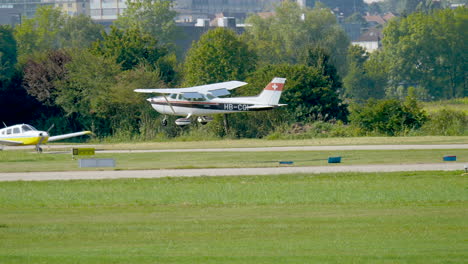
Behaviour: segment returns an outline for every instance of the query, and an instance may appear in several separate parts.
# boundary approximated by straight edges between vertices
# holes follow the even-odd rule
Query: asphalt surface
[[[70,149],[74,147],[85,148],[95,148],[97,153],[139,153],[162,152],[243,152],[266,151],[320,151],[343,150],[399,150],[422,149],[468,149],[468,144],[439,144],[437,145],[353,145],[331,146],[300,146],[278,147],[241,148],[207,148],[199,149],[201,148],[193,149],[129,149],[107,150],[99,149],[100,145],[79,145],[75,146],[71,145],[47,145],[43,147],[46,154],[49,150],[60,149]],[[26,149],[34,150],[34,146],[21,146],[17,147],[5,146],[3,150]]]
[[[167,149],[145,150],[95,150],[100,153],[138,153],[161,152],[246,152],[269,151],[315,151],[354,150],[421,150],[428,149],[426,150],[439,149],[468,149],[468,144],[444,144],[439,145],[352,145],[330,146],[298,146],[276,147],[239,148],[219,148],[197,149]]]
[[[201,148],[193,149],[152,149],[142,150],[138,149],[132,150],[127,149],[119,150],[105,150],[99,149],[100,145],[79,145],[75,147],[88,148],[96,148],[96,153],[139,153],[162,152],[244,152],[267,151],[322,151],[345,150],[401,150],[444,149],[468,149],[468,144],[438,144],[434,145],[348,145],[326,146],[296,146],[274,147],[235,148],[207,148],[199,149]],[[46,153],[49,149],[70,149],[76,146],[71,145],[49,145],[43,147]],[[25,149],[29,149],[34,150],[34,146],[25,146],[13,147],[5,146],[4,150]]]
[[[79,171],[57,172],[34,172],[12,173],[0,173],[0,181],[35,181],[58,180],[111,179],[132,178],[151,178],[174,177],[189,177],[212,176],[230,176],[253,175],[273,175],[299,173],[315,174],[322,173],[345,172],[384,172],[407,171],[452,171],[459,170],[461,174],[467,164],[457,163],[437,163],[433,164],[406,164],[384,165],[338,165],[302,167],[285,167],[253,168],[225,168],[203,169],[175,169],[153,170],[97,171]]]

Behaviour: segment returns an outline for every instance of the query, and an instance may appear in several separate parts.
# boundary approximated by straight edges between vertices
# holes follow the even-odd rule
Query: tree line
[[[421,127],[429,119],[415,100],[441,100],[467,96],[466,79],[466,34],[467,15],[466,8],[437,10],[428,13],[419,12],[393,20],[384,28],[383,49],[368,55],[362,48],[352,45],[334,15],[323,5],[317,4],[315,8],[301,8],[295,3],[286,1],[276,7],[274,16],[267,18],[252,14],[245,22],[250,25],[241,36],[226,28],[211,29],[195,42],[183,58],[176,56],[175,39],[182,37],[174,22],[175,13],[171,8],[171,2],[162,0],[129,1],[124,14],[107,30],[84,15],[70,17],[51,7],[39,8],[34,18],[25,20],[15,28],[0,26],[0,120],[9,124],[24,122],[44,128],[54,124],[58,133],[79,129],[90,129],[99,137],[148,140],[198,134],[208,137],[265,137],[279,131],[286,132],[299,123],[355,124],[363,134],[374,132],[392,135]],[[234,96],[258,94],[274,76],[288,78],[282,100],[288,107],[266,112],[244,113],[217,117],[205,127],[195,125],[189,128],[162,127],[158,124],[162,117],[145,101],[145,95],[134,93],[133,89],[157,87],[179,87],[234,80],[244,80],[250,84],[235,91]],[[372,125],[378,123],[393,123],[392,128]],[[369,116],[378,112],[374,109],[380,109],[383,115]],[[394,111],[395,117],[387,116]]]

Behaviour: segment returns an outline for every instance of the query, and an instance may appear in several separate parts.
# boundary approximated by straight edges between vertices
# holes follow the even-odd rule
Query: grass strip
[[[198,152],[156,153],[128,153],[106,154],[96,154],[94,158],[115,158],[116,164],[116,170],[161,169],[211,168],[236,168],[259,167],[274,167],[279,166],[279,161],[293,161],[295,166],[321,166],[328,165],[328,157],[335,156],[342,156],[342,163],[333,165],[388,164],[440,163],[445,155],[457,155],[457,162],[468,162],[468,150],[460,149],[453,150],[367,150],[345,151],[298,151],[276,152],[261,151],[257,152]],[[78,170],[78,160],[71,160],[71,154],[38,154],[24,151],[0,152],[0,172],[56,171]],[[91,158],[87,155],[80,158]]]
[[[7,182],[0,183],[0,263],[465,263],[467,258],[467,179],[458,172],[400,172],[396,173],[351,173],[337,174],[223,177],[144,179],[95,181]]]

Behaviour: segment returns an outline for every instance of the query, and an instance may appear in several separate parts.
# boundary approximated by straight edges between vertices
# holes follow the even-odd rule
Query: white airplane
[[[48,131],[40,131],[30,125],[24,124],[20,124],[7,127],[0,129],[0,145],[16,146],[27,145],[36,145],[36,152],[42,152],[40,145],[45,143],[79,136],[88,134],[92,133],[89,131],[84,131],[55,136],[50,136],[49,133],[53,126],[52,124]]]
[[[229,95],[231,90],[247,84],[247,83],[239,81],[231,81],[198,86],[186,88],[169,88],[147,89],[136,89],[135,92],[142,93],[159,93],[164,95],[147,99],[155,110],[162,114],[166,115],[185,116],[187,117],[177,119],[175,123],[180,126],[191,124],[190,116],[198,116],[197,120],[203,125],[214,119],[206,115],[225,113],[270,110],[286,104],[278,104],[286,79],[275,77],[264,89],[258,96],[244,97],[220,98],[220,96]],[[167,120],[165,116],[162,122],[163,127],[167,125]]]

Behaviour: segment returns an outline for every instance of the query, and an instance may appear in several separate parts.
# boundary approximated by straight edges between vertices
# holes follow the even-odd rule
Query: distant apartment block
[[[0,0],[0,24],[19,24],[22,17],[31,18],[35,15],[37,8],[44,6],[53,6],[61,9],[65,13],[72,16],[80,14],[84,14],[89,15],[89,0]]]
[[[69,15],[71,16],[75,16],[80,14],[89,15],[90,6],[89,1],[90,0],[55,0],[55,2],[54,6],[61,9],[64,13]]]
[[[216,15],[221,13],[227,17],[233,17],[238,20],[242,20],[250,14],[268,11],[272,11],[276,5],[286,0],[171,0],[173,3],[174,10],[178,13],[176,20],[179,22],[195,22],[199,19],[214,19]],[[65,13],[70,15],[87,14],[94,20],[98,22],[106,21],[110,22],[116,19],[122,14],[127,7],[126,0],[0,0],[0,9],[6,9],[15,10],[16,13],[20,12],[20,17],[25,17],[29,18],[33,17],[38,7],[46,5],[51,5],[61,9]],[[299,5],[310,7],[315,3],[315,0],[295,0]],[[1,13],[8,13],[8,10]]]
[[[51,5],[55,4],[52,1],[44,0],[0,0],[0,9],[6,9],[17,10],[14,12],[19,12],[20,16],[21,17],[25,17],[30,18],[34,16],[36,11],[38,7],[46,5]],[[9,11],[4,11],[7,12]]]
[[[181,22],[194,22],[198,19],[212,19],[218,13],[223,13],[229,16],[240,18],[244,17],[249,13],[255,13],[273,9],[275,4],[280,2],[283,0],[173,0],[174,9],[178,14],[177,20]],[[127,6],[125,0],[90,0],[90,15],[93,20],[115,20],[119,15],[123,13]]]
[[[21,12],[20,10],[13,7],[13,5],[8,6],[4,5],[0,5],[0,25],[7,25],[14,26],[21,23]]]

